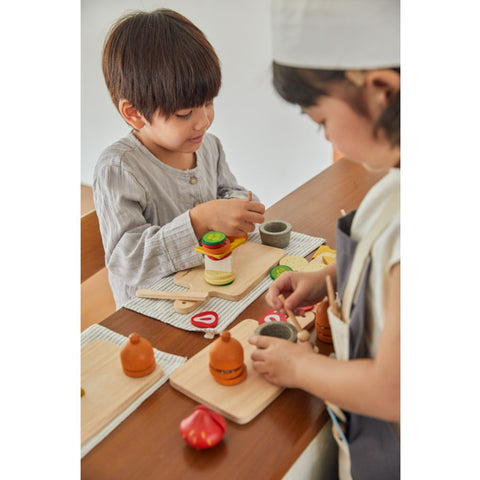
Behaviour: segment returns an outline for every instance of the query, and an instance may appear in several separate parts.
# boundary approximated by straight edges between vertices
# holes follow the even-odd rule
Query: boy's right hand
[[[193,228],[198,239],[200,239],[206,232],[214,230],[223,232],[230,237],[235,237],[242,236],[255,230],[255,224],[264,222],[265,207],[262,203],[241,199],[233,198],[231,199],[224,199],[214,200],[198,205],[190,210],[190,216]]]

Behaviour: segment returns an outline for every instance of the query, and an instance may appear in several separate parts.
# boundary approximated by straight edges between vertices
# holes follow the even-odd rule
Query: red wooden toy
[[[226,421],[222,416],[203,405],[198,405],[194,410],[192,414],[184,419],[180,423],[180,432],[182,437],[186,443],[196,449],[200,450],[210,448],[218,444],[224,436],[226,429]]]
[[[218,323],[218,314],[213,311],[204,311],[206,312],[201,312],[192,316],[191,319],[191,323],[195,326],[199,328],[211,328],[215,327]]]
[[[278,321],[286,322],[288,317],[286,315],[282,314],[274,309],[269,309],[258,321],[259,325],[260,325],[264,323]]]

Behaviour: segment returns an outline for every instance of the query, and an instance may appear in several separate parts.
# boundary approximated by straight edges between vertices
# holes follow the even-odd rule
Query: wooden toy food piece
[[[270,309],[265,312],[265,314],[258,320],[258,324],[261,325],[264,323],[273,322],[286,322],[287,320],[287,316],[281,313],[274,309]]]
[[[331,330],[327,312],[329,305],[328,299],[326,296],[322,301],[317,304],[315,322],[315,327],[317,334],[317,338],[324,343],[333,344],[333,342]]]
[[[218,339],[212,345],[209,351],[209,368],[210,372],[216,381],[223,385],[235,385],[246,379],[247,375],[247,370],[244,361],[244,353],[243,348],[240,342],[231,336],[230,331],[223,331]]]
[[[280,276],[280,275],[286,271],[292,271],[292,268],[286,265],[275,265],[270,271],[270,277],[274,280]]]
[[[230,241],[223,232],[211,231],[203,235],[201,242],[203,251],[205,255],[205,281],[210,284],[215,285],[228,285],[234,281],[235,275],[233,270],[231,253],[232,249]]]
[[[324,263],[323,263],[322,259],[317,259],[320,261],[316,261],[318,260],[316,259],[309,262],[305,265],[302,267],[300,267],[299,271],[306,272],[310,272],[319,271],[328,266]]]
[[[215,327],[218,323],[218,314],[213,311],[207,311],[201,312],[196,314],[191,317],[191,323],[195,326],[199,328],[211,328]]]
[[[180,433],[185,442],[189,445],[198,450],[210,448],[218,444],[224,436],[226,429],[226,421],[222,416],[203,405],[198,405],[194,410],[192,414],[184,419],[180,423]]]
[[[279,265],[284,265],[289,267],[294,271],[298,271],[300,270],[308,264],[308,260],[307,260],[303,257],[295,255],[284,256],[279,262]]]
[[[156,364],[154,355],[153,348],[150,342],[136,333],[131,333],[127,341],[124,345],[120,353],[123,370],[125,374],[131,377],[141,377],[150,374],[156,368]]]
[[[324,264],[328,265],[331,263],[336,262],[336,250],[332,249],[326,245],[321,245],[312,256],[312,259],[316,259],[318,256],[318,259],[322,261]]]

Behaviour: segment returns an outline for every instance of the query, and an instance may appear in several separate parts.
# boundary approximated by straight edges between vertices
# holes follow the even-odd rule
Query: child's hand
[[[213,230],[220,231],[231,237],[243,236],[255,230],[255,224],[264,222],[265,207],[262,203],[234,198],[235,199],[217,200],[210,201],[199,205],[190,210],[190,216],[194,230],[198,238],[202,237],[204,233]]]
[[[253,363],[253,368],[268,381],[277,385],[294,388],[298,388],[305,373],[301,367],[303,363],[302,359],[305,355],[313,352],[313,348],[310,342],[295,343],[282,339],[259,335],[249,338],[249,343],[258,347],[251,355]]]
[[[285,307],[298,315],[302,312],[296,307],[311,305],[320,301],[326,296],[326,287],[325,283],[326,275],[330,275],[336,279],[336,265],[332,264],[317,272],[283,272],[272,284],[267,291],[265,299],[276,311],[284,312],[283,306],[278,297],[280,293],[286,298]]]

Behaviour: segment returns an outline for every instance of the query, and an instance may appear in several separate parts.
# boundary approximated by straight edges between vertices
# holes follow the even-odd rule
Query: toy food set
[[[205,280],[205,266],[201,265],[194,268],[179,272],[173,276],[173,280],[176,285],[187,287],[187,292],[197,292],[206,293],[208,297],[219,297],[236,302],[241,299],[263,280],[273,266],[277,265],[279,260],[286,255],[284,250],[253,242],[244,241],[231,251],[231,260],[235,273],[235,279],[229,285],[213,285]],[[174,308],[177,313],[183,314],[192,312],[201,306],[206,300],[196,301],[174,300]]]
[[[185,442],[192,447],[196,449],[201,450],[213,447],[221,441],[226,431],[226,422],[224,418],[204,405],[195,406],[193,413],[180,422],[180,433]]]
[[[259,323],[252,318],[242,321],[229,330],[230,339],[236,339],[243,348],[243,362],[246,368],[246,378],[240,383],[233,385],[223,385],[217,382],[210,370],[210,349],[211,345],[204,348],[171,374],[169,380],[171,386],[201,404],[205,405],[219,413],[227,419],[239,424],[244,424],[249,422],[268,406],[283,390],[283,388],[269,383],[253,369],[251,355],[256,347],[248,343],[248,339],[253,335]],[[305,317],[297,317],[302,328],[308,328],[313,325],[314,317],[313,312],[307,312]],[[238,368],[239,362],[236,362]]]
[[[235,243],[235,240],[231,241],[223,232],[215,231],[210,231],[202,236],[200,247],[195,247],[195,250],[205,255],[205,269],[204,276],[206,282],[212,285],[228,285],[234,281],[235,275],[232,264],[232,252],[237,246],[246,241],[246,237],[240,237]]]
[[[232,337],[229,331],[226,330],[221,333],[220,337],[215,340],[211,346],[209,352],[209,369],[215,381],[223,385],[235,385],[245,380],[247,376],[246,367],[244,361],[244,355],[243,348],[239,341]]]

